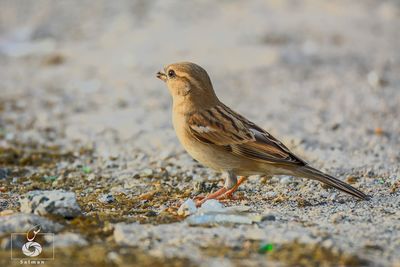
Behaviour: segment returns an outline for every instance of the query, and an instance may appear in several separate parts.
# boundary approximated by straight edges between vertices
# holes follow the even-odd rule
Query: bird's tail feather
[[[305,177],[303,178],[308,178],[319,181],[351,195],[364,200],[368,200],[369,196],[359,190],[340,180],[322,172],[309,166],[304,166],[297,169],[296,168],[296,173],[300,176]]]

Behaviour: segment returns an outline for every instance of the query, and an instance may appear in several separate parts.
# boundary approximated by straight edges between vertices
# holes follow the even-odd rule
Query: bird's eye
[[[175,71],[173,70],[169,70],[168,73],[168,77],[171,78],[175,77],[176,75]]]

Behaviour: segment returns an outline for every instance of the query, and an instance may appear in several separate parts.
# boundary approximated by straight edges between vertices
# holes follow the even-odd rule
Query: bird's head
[[[157,77],[166,83],[174,102],[174,105],[191,105],[197,108],[214,105],[218,100],[216,96],[210,79],[207,73],[203,68],[196,64],[188,62],[181,62],[168,65],[164,68],[164,72],[158,72]]]

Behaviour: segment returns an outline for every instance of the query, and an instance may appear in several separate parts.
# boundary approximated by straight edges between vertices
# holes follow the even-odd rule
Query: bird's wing
[[[198,140],[204,143],[215,145],[223,147],[234,154],[255,160],[270,163],[292,164],[302,166],[307,164],[295,155],[283,144],[263,129],[233,111],[222,103],[210,109],[201,111],[193,114],[188,118],[189,132]]]

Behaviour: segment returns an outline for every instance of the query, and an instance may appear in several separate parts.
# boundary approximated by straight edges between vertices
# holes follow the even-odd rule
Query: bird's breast
[[[174,114],[173,119],[173,125],[178,138],[180,142],[186,151],[196,160],[202,164],[215,170],[221,172],[235,169],[239,167],[244,163],[242,159],[229,153],[226,149],[220,146],[205,143],[198,140],[191,134],[187,124],[185,117]]]

